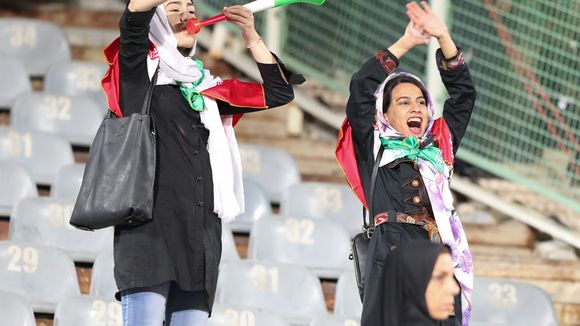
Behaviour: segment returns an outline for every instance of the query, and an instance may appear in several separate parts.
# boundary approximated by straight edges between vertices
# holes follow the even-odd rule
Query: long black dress
[[[347,117],[352,126],[352,133],[358,167],[364,190],[369,189],[372,169],[374,163],[373,144],[373,125],[375,121],[375,99],[374,94],[378,87],[398,65],[398,59],[388,51],[379,51],[376,56],[370,59],[353,75],[350,85],[350,96],[346,108]],[[373,216],[382,213],[400,213],[415,215],[431,210],[429,199],[417,166],[409,158],[401,158],[379,168],[373,199]],[[384,309],[384,300],[382,296],[383,282],[382,276],[386,259],[392,247],[406,241],[420,239],[429,240],[428,233],[419,225],[404,223],[389,223],[381,223],[375,231],[371,240],[365,274],[365,287],[361,325],[366,326],[385,325],[381,319],[380,311]],[[460,51],[454,58],[444,59],[440,48],[436,54],[441,78],[450,96],[444,104],[443,116],[451,131],[454,153],[456,152],[467,127],[475,101],[475,89],[467,65],[463,64],[463,56]],[[460,301],[458,296],[456,302],[456,318],[442,325],[461,325]],[[444,65],[454,67],[445,71]]]
[[[209,131],[203,127],[198,111],[192,110],[176,85],[159,85],[154,88],[151,104],[151,114],[156,124],[158,139],[158,165],[156,178],[153,217],[151,222],[134,228],[116,227],[114,241],[115,278],[119,291],[135,288],[152,286],[173,280],[185,291],[205,290],[208,295],[208,307],[212,307],[217,282],[218,270],[221,254],[221,221],[214,212],[212,173],[207,146]],[[120,20],[121,40],[119,54],[120,76],[120,103],[124,116],[139,111],[149,84],[146,59],[149,47],[149,25],[155,10],[144,12],[132,12],[126,10]],[[263,80],[267,108],[285,105],[293,99],[292,81],[301,82],[301,76],[292,74],[279,62],[275,64],[257,64]],[[218,101],[220,114],[251,112],[258,109],[234,107],[225,102]]]

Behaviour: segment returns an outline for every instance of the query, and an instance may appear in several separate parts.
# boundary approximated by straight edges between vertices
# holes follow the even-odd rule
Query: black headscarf
[[[426,241],[414,241],[401,244],[390,253],[386,261],[384,280],[382,314],[381,318],[384,322],[384,326],[434,326],[440,323],[430,317],[425,298],[425,292],[430,281],[435,263],[439,255],[445,251],[445,246]]]

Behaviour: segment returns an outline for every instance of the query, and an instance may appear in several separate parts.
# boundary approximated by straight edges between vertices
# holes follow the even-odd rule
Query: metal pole
[[[441,116],[444,102],[448,95],[441,80],[435,58],[435,53],[439,46],[436,40],[432,40],[429,44],[428,49],[428,55],[426,67],[426,84],[435,106],[435,116],[436,118]],[[447,25],[451,31],[450,21],[451,23],[450,14],[450,0],[431,0],[430,5],[434,13],[436,13]]]

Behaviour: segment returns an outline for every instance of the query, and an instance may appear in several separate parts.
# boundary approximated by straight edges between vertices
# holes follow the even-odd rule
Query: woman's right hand
[[[130,0],[129,4],[128,5],[128,9],[132,12],[137,12],[148,11],[164,3],[167,0]]]
[[[428,44],[430,42],[431,36],[425,33],[415,24],[411,21],[410,21],[407,26],[404,33],[403,38],[407,39],[409,43],[413,44],[413,46]]]

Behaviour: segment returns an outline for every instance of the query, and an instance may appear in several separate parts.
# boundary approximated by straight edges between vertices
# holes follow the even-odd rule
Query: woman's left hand
[[[250,9],[239,5],[234,5],[236,6],[224,7],[223,11],[225,15],[230,23],[234,24],[240,28],[242,32],[242,37],[244,38],[246,45],[250,46],[256,44],[260,41],[260,37],[255,29],[254,22],[254,18],[253,14]]]

